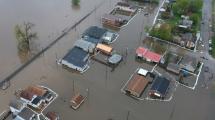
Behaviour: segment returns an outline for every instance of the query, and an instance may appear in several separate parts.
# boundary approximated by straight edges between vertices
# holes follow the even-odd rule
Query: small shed
[[[102,44],[98,43],[100,44],[97,44],[96,48],[99,52],[100,51],[105,54],[110,55],[111,55],[111,54],[113,50],[113,48],[112,47],[108,45]]]
[[[75,95],[74,95],[71,100],[70,103],[71,101],[71,107],[74,109],[78,109],[83,102],[84,102],[85,98],[85,97],[79,94],[79,93]]]

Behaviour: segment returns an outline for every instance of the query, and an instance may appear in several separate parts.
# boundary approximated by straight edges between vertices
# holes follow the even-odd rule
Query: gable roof
[[[147,59],[149,59],[154,62],[159,62],[161,59],[161,55],[158,54],[150,51],[147,49],[143,47],[139,47],[138,49],[137,47],[136,54],[139,56],[141,56]]]
[[[83,36],[87,36],[97,39],[101,39],[101,38],[107,30],[106,29],[95,26],[92,26],[90,27],[86,30],[85,31],[83,34]]]
[[[20,100],[15,100],[17,99],[13,100],[9,103],[9,106],[17,110],[21,110],[23,108],[24,104],[24,102]]]
[[[78,47],[83,49],[84,51],[92,53],[95,47],[95,44],[81,39],[82,40],[77,40],[74,45]]]
[[[43,96],[46,92],[46,91],[48,91],[43,88],[39,86],[29,86],[26,90],[34,94],[35,95],[39,96]]]
[[[160,93],[161,95],[165,95],[170,83],[171,82],[164,77],[158,76],[156,76],[152,85],[151,89],[152,91],[156,91]]]
[[[87,64],[89,56],[88,52],[85,51],[80,48],[75,46],[76,47],[74,47],[66,54],[62,60],[62,64],[67,64],[67,63],[71,64],[75,66],[81,67],[81,68],[83,67]]]
[[[18,115],[20,117],[24,119],[25,120],[31,120],[31,119],[35,113],[29,108],[25,107]]]
[[[23,90],[22,92],[21,90],[20,97],[30,101],[33,99],[34,94],[29,91],[25,90]]]
[[[132,76],[132,77],[127,86],[126,90],[132,92],[130,93],[138,97],[140,96],[140,95],[143,91],[147,85],[149,81],[150,80],[148,80],[143,76],[136,73]]]

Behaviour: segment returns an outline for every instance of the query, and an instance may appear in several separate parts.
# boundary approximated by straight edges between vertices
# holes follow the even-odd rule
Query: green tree
[[[198,13],[201,12],[202,7],[203,5],[203,1],[201,0],[191,0],[189,6],[189,11],[194,13]]]
[[[29,22],[25,23],[25,21],[23,25],[16,25],[15,28],[15,35],[18,42],[18,47],[19,51],[30,51],[30,44],[31,40],[37,39],[37,33],[32,32],[32,27],[35,25]]]
[[[200,20],[199,15],[195,13],[191,15],[190,18],[193,22],[193,23],[195,26],[199,24]]]
[[[164,23],[166,24],[162,24],[159,28],[153,28],[151,32],[150,31],[150,35],[157,37],[164,40],[171,41],[173,37],[172,34],[172,28],[170,24]]]
[[[176,3],[173,4],[173,10],[174,14],[181,15],[187,12],[189,7],[190,0],[177,0]]]
[[[79,5],[80,1],[81,0],[72,0],[72,4],[75,5]]]

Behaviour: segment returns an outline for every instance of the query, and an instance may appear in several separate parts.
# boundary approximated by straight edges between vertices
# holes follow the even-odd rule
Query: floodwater
[[[92,60],[90,63],[90,69],[82,75],[66,70],[56,64],[56,59],[62,58],[73,45],[74,41],[80,37],[82,32],[91,25],[96,25],[101,26],[100,18],[102,14],[109,12],[113,7],[117,0],[106,0],[102,6],[74,30],[64,37],[55,45],[25,69],[12,79],[11,86],[7,91],[0,91],[0,113],[6,109],[9,100],[13,99],[13,94],[15,90],[36,84],[43,85],[49,87],[60,95],[44,112],[49,111],[53,111],[58,112],[62,120],[106,120],[110,118],[114,120],[125,120],[128,116],[128,120],[210,120],[214,120],[215,117],[213,113],[215,109],[214,100],[215,100],[214,93],[207,89],[200,87],[204,79],[201,74],[199,85],[195,91],[179,86],[174,94],[174,98],[169,102],[147,101],[138,101],[121,93],[120,89],[129,78],[132,73],[140,66],[146,67],[146,65],[135,62],[134,58],[135,54],[135,49],[142,44],[142,40],[146,33],[141,34],[140,32],[147,24],[147,26],[151,25],[157,9],[148,16],[144,16],[143,12],[138,13],[128,25],[119,31],[119,38],[113,45],[116,51],[124,55],[128,47],[128,55],[126,61],[122,62],[112,73],[110,68]],[[17,54],[16,43],[13,30],[15,25],[23,22],[24,21],[29,21],[35,24],[35,31],[37,31],[39,35],[38,45],[39,43],[41,48],[49,43],[57,36],[61,33],[63,29],[70,26],[101,2],[104,0],[81,0],[81,4],[79,9],[73,9],[71,6],[70,0],[22,0],[17,1],[7,0],[0,0],[0,12],[3,17],[0,22],[0,53],[1,75],[3,76],[8,73],[21,64],[20,60]],[[72,95],[76,92],[80,92],[86,95],[86,89],[89,89],[88,98],[82,106],[76,111],[69,107],[69,102]]]

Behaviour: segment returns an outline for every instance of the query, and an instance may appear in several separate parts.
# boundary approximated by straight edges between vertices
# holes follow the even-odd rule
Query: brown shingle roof
[[[78,104],[82,103],[81,102],[84,98],[82,95],[78,94],[76,95],[72,98],[72,100],[73,102],[78,105]]]
[[[42,96],[48,91],[43,88],[38,86],[29,86],[26,90],[34,94],[35,95],[40,96]]]
[[[29,91],[24,90],[20,93],[20,97],[25,99],[31,101],[34,95],[34,94]]]
[[[147,85],[149,81],[150,80],[147,80],[144,76],[138,75],[140,74],[135,73],[132,77],[127,86],[127,91],[130,91],[132,95],[133,94],[135,96],[139,97],[140,95],[143,91]]]

